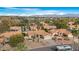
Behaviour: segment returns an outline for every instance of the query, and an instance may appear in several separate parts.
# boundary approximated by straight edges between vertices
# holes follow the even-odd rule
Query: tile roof
[[[76,22],[71,21],[67,23],[70,24],[71,24],[71,25],[75,23]]]
[[[57,32],[62,33],[69,35],[67,34],[71,34],[72,33],[65,29],[55,29],[48,31],[53,34],[54,33],[59,33]]]
[[[56,43],[61,44],[72,44],[73,43],[72,40],[67,40],[63,38],[60,39],[62,40],[56,40]]]
[[[3,42],[5,38],[11,37],[13,35],[20,34],[20,32],[7,32],[0,34],[0,43],[2,43]]]
[[[28,31],[27,34],[31,36],[36,35],[43,35],[44,36],[50,34],[48,33],[43,30],[39,30],[37,31]]]
[[[7,37],[9,37],[16,34],[20,34],[20,32],[16,31],[18,32],[14,32],[13,31],[9,32],[6,32],[1,34],[0,36]]]

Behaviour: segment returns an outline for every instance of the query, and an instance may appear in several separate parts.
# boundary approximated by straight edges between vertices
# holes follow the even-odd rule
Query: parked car
[[[73,49],[71,45],[57,45],[51,48],[51,49],[55,51],[73,51]]]

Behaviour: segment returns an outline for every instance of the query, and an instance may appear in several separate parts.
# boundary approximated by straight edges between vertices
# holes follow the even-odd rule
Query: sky
[[[0,7],[0,15],[2,15],[7,16],[5,15],[14,16],[26,16],[39,15],[53,15],[54,14],[59,15],[72,14],[79,14],[79,7]]]

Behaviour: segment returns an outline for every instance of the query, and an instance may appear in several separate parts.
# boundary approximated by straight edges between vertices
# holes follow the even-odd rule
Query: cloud
[[[65,12],[56,10],[42,10],[38,11],[35,13],[31,15],[55,15],[53,14],[58,15],[62,15],[67,14]]]
[[[67,13],[59,10],[44,10],[39,8],[20,8],[20,7],[17,8],[16,7],[14,8],[14,7],[5,7],[6,9],[10,10],[11,12],[7,12],[5,13],[4,12],[0,14],[0,15],[7,15],[7,16],[32,16],[32,15],[54,15],[55,14],[55,15],[63,15]],[[11,11],[11,10],[13,10]],[[12,12],[13,11],[13,12]]]
[[[72,14],[79,14],[79,12],[77,11],[70,11],[66,10],[68,11],[63,10],[59,10],[49,9],[51,8],[47,9],[49,8],[46,9],[40,8],[26,7],[3,7],[0,11],[0,15],[12,15],[10,16],[14,15],[21,16],[25,16],[38,15],[55,15],[53,14],[58,15]]]
[[[52,11],[47,10],[45,11],[37,11],[33,13],[19,13],[21,14],[15,13],[4,13],[0,14],[0,15],[11,16],[27,16],[40,15],[62,15],[66,14],[66,13],[58,11],[50,10]]]
[[[7,13],[3,14],[0,14],[0,16],[18,16],[20,14],[12,14]]]
[[[29,11],[39,11],[41,9],[37,8],[29,8],[17,7],[9,7],[6,9],[11,9],[18,10]]]
[[[62,12],[61,12],[56,15],[64,15],[68,13]]]

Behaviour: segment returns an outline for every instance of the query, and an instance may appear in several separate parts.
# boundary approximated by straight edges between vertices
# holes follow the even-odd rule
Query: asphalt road
[[[44,47],[32,49],[29,51],[55,51],[54,48],[54,46],[47,46],[49,47]],[[73,51],[79,51],[79,50],[76,49],[76,47],[73,47]]]
[[[32,49],[29,51],[54,51],[54,50],[50,48],[52,47],[42,47],[40,48]]]

